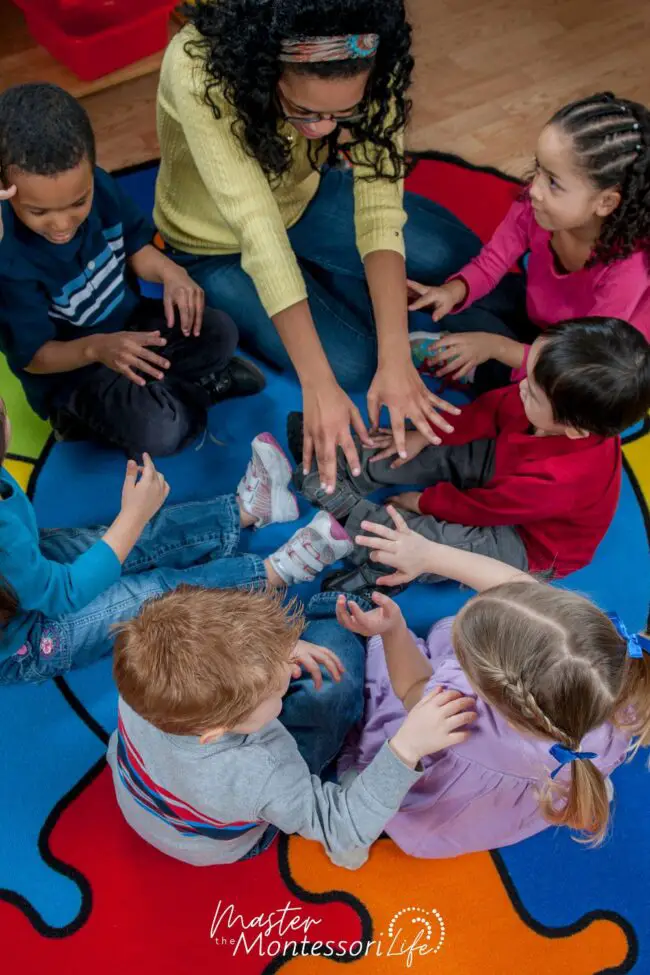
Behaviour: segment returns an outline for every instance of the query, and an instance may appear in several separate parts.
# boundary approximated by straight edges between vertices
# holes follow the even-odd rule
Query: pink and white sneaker
[[[289,585],[311,581],[326,567],[350,554],[354,546],[350,536],[329,512],[320,511],[309,524],[301,528],[279,549],[269,557],[270,563],[280,577]]]
[[[245,473],[237,488],[237,494],[244,510],[255,518],[255,526],[259,528],[274,523],[282,523],[296,520],[299,515],[298,501],[288,487],[293,472],[288,459],[281,447],[272,434],[265,432],[256,436],[252,442],[252,456]]]

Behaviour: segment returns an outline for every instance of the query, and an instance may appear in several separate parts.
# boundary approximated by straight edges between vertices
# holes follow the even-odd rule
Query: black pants
[[[124,450],[128,456],[138,459],[144,451],[154,456],[168,456],[179,451],[206,428],[209,398],[200,385],[200,381],[223,371],[235,352],[239,333],[234,323],[225,313],[206,308],[199,337],[183,337],[177,317],[174,328],[168,329],[161,302],[143,300],[127,327],[135,331],[159,331],[167,340],[167,346],[155,349],[172,363],[162,380],[149,379],[144,387],[137,385],[123,375],[103,365],[96,365],[85,369],[74,387],[58,393],[51,411],[52,427],[64,436],[71,430],[75,439],[87,439]]]

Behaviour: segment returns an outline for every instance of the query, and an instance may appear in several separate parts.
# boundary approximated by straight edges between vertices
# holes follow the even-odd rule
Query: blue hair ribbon
[[[631,634],[618,614],[614,613],[606,613],[621,638],[626,642],[628,655],[632,658],[637,659],[642,659],[644,652],[650,655],[650,639],[638,634]]]
[[[597,757],[597,753],[593,752],[582,752],[573,750],[556,743],[549,750],[551,755],[559,764],[557,768],[551,773],[551,779],[554,779],[563,767],[575,761],[579,761],[592,760]]]

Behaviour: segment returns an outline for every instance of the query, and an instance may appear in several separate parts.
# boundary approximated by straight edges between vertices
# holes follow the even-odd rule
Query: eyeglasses
[[[283,110],[283,116],[286,121],[291,123],[306,124],[316,124],[322,121],[331,121],[338,125],[355,124],[360,123],[365,117],[363,113],[359,112],[347,115],[340,115],[328,113],[320,113],[309,115],[292,115],[286,114]]]

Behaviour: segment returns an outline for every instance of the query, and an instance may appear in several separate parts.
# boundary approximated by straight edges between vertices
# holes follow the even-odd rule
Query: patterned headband
[[[369,34],[344,35],[317,37],[303,37],[282,40],[279,60],[288,63],[295,62],[323,62],[370,58],[376,54],[379,44],[379,34],[367,33]]]

